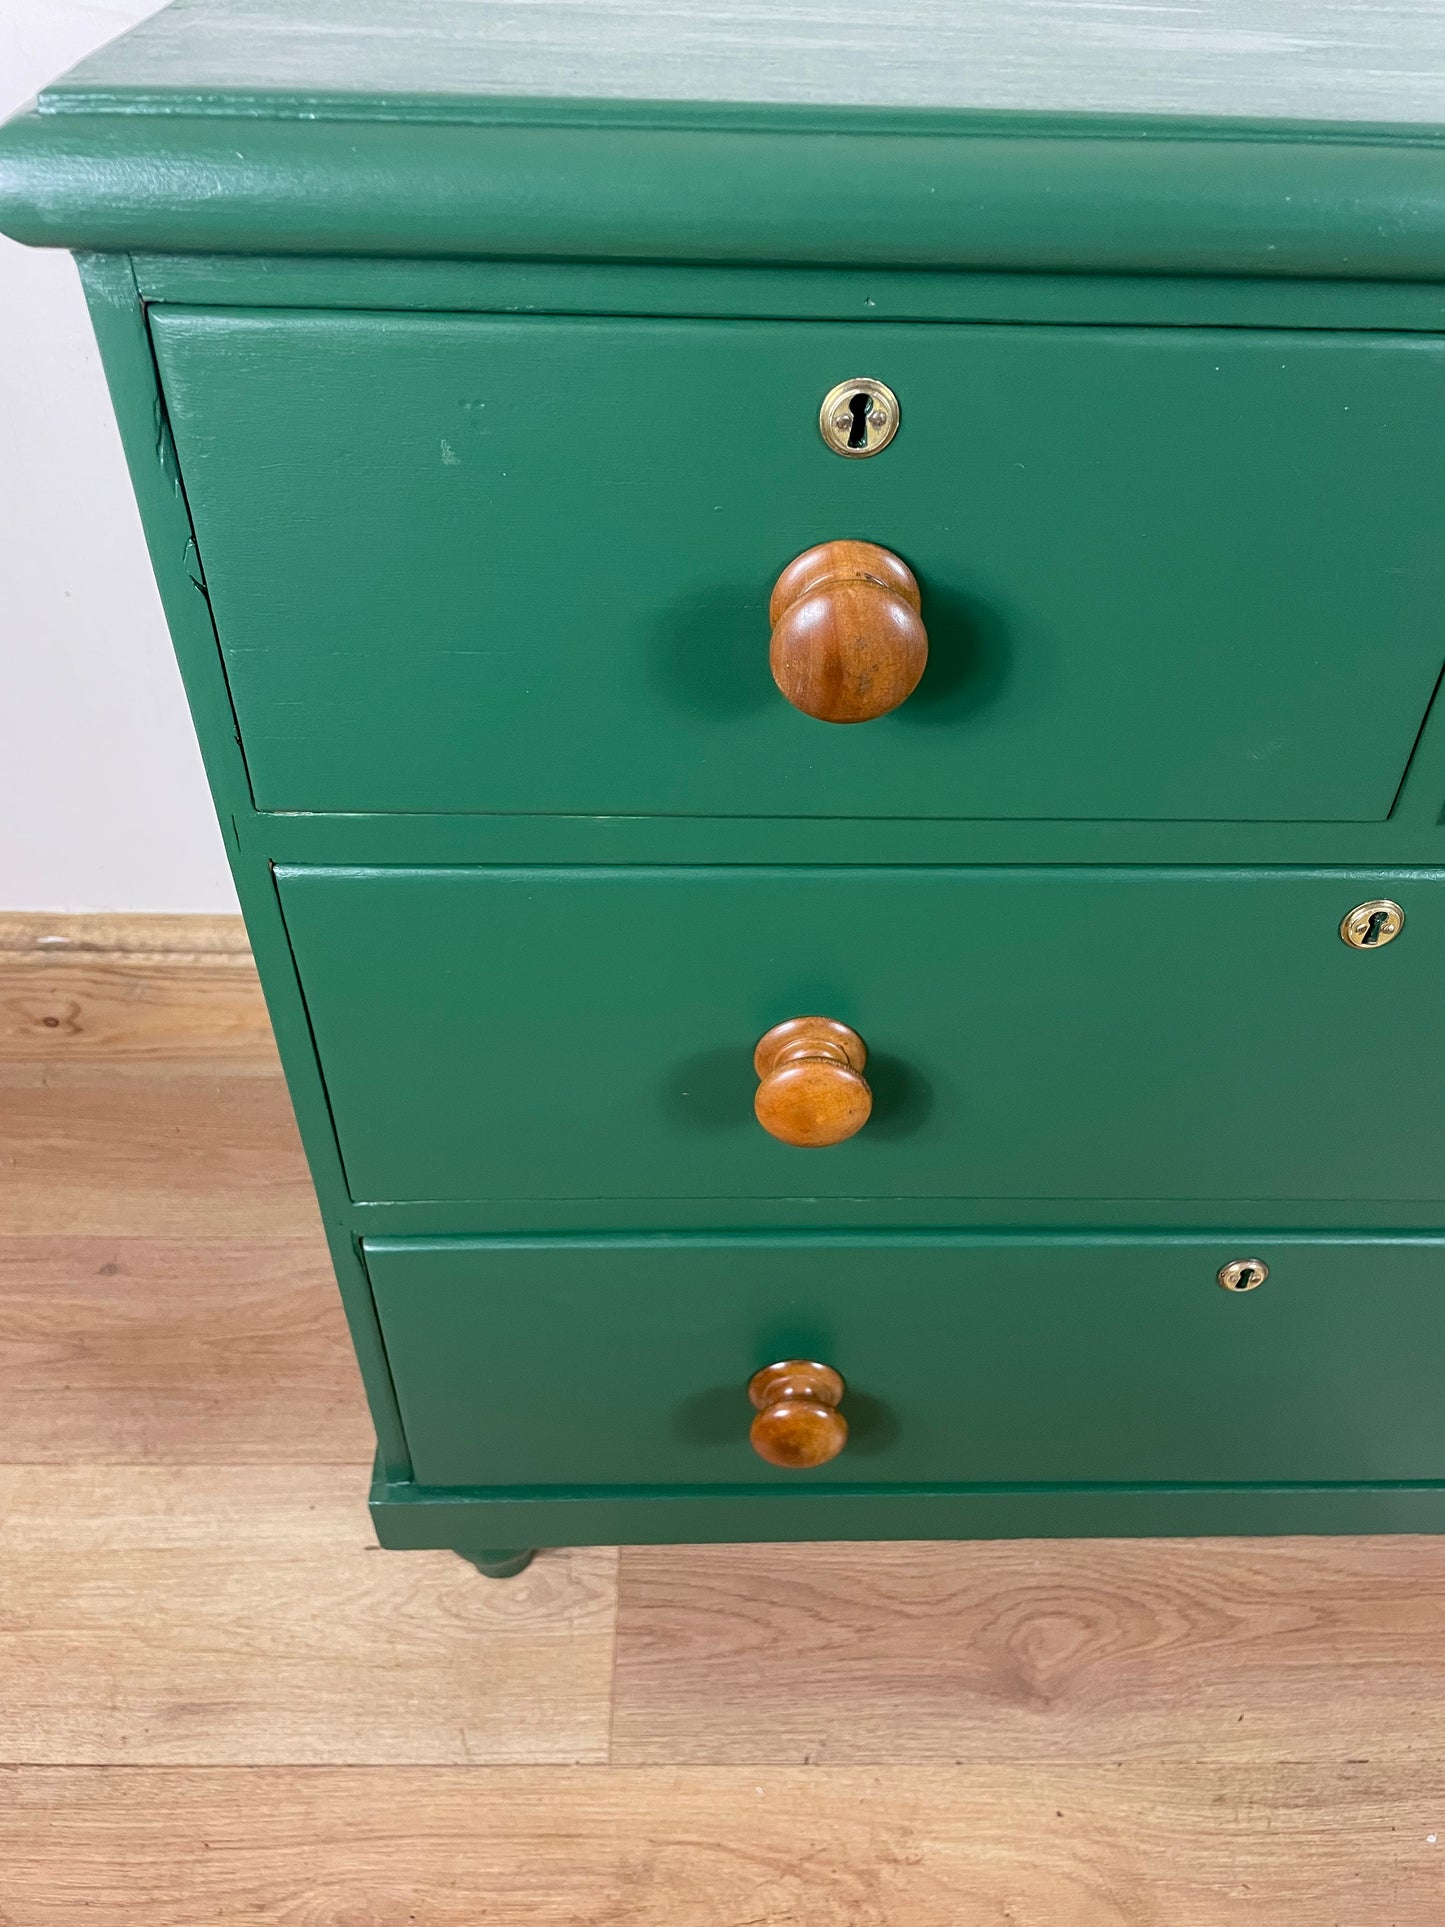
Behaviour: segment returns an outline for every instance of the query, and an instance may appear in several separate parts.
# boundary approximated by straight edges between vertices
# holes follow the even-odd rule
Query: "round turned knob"
[[[892,552],[866,541],[844,540],[822,544],[798,556],[779,576],[770,601],[772,677],[792,706],[824,722],[853,723],[874,719],[895,709],[913,692],[923,673],[929,651],[918,585],[910,569]]]
[[[843,1142],[861,1129],[871,1113],[872,1093],[862,1074],[868,1058],[864,1042],[850,1027],[825,1017],[797,1017],[773,1027],[756,1045],[753,1064],[760,1081],[753,1105],[761,1126],[781,1142],[800,1147],[819,1147]]]
[[[791,1359],[771,1365],[757,1372],[749,1383],[749,1396],[757,1412],[750,1429],[750,1442],[759,1456],[771,1464],[801,1470],[827,1463],[842,1451],[848,1436],[848,1423],[837,1408],[846,1387],[840,1375],[825,1364]]]

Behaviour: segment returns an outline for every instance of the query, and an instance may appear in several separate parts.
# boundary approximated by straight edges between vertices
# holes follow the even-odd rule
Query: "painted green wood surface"
[[[1403,1533],[1445,1532],[1445,1482],[1250,1486],[1121,1484],[1046,1486],[809,1486],[804,1478],[789,1486],[494,1488],[487,1491],[396,1484],[377,1477],[371,1490],[371,1515],[381,1545],[394,1549],[486,1547],[500,1536],[532,1546],[750,1541],[1016,1538]]]
[[[883,269],[871,264],[799,270],[773,266],[628,265],[527,260],[384,260],[338,257],[174,255],[146,253],[132,257],[137,286],[146,302],[189,306],[329,310],[819,320],[1067,323],[1440,333],[1445,330],[1445,286],[1427,281],[1379,283],[1262,277],[1015,274]]]
[[[409,1473],[406,1449],[367,1279],[357,1249],[337,1152],[264,845],[258,840],[210,612],[200,586],[194,539],[171,439],[164,425],[142,305],[127,261],[90,257],[80,263],[81,275],[151,556],[211,787],[222,833],[321,1208],[321,1214],[386,1473],[401,1480]]]
[[[1433,338],[1172,330],[892,327],[204,313],[159,309],[151,327],[257,802],[262,809],[933,817],[1382,818],[1388,813],[1445,655],[1444,343]],[[896,547],[921,578],[932,653],[923,686],[894,716],[843,730],[798,714],[775,691],[767,669],[767,596],[783,565],[814,542],[847,534]],[[887,378],[902,398],[903,430],[880,458],[842,462],[817,435],[817,403],[834,382],[865,371]]]
[[[570,0],[175,0],[45,90],[45,104],[72,109],[84,103],[195,107],[245,99],[276,112],[389,105],[409,96],[447,105],[534,100],[556,111],[586,102],[750,103],[1187,113],[1435,122],[1445,119],[1445,25],[1434,6],[1395,0],[1200,0],[1162,29],[1155,0],[1120,0],[1084,10],[1067,0],[901,0],[835,0],[825,9],[759,0],[615,0],[585,8]]]
[[[552,1544],[681,1539],[1326,1531],[1430,1531],[1445,1528],[1445,1485],[1053,1488],[749,1486],[677,1493],[653,1487],[603,1493],[598,1487],[444,1492],[412,1483],[364,1278],[351,1257],[351,1234],[370,1223],[445,1234],[498,1214],[453,1206],[353,1207],[348,1200],[293,967],[271,889],[268,863],[574,862],[917,862],[920,856],[990,862],[1267,862],[1437,863],[1445,780],[1445,712],[1438,707],[1390,823],[1330,826],[1047,823],[736,822],[434,817],[263,817],[252,810],[207,603],[197,593],[185,499],[166,435],[155,434],[159,405],[135,285],[125,262],[89,262],[88,291],[169,615],[294,1093],[386,1454],[373,1511],[386,1545]],[[487,269],[444,286],[407,263],[294,264],[309,278],[298,284],[272,262],[203,261],[144,264],[148,292],[165,276],[203,276],[206,288],[355,304],[520,299],[507,280],[494,292]],[[1058,320],[1119,319],[1134,307],[1150,321],[1257,320],[1270,294],[1220,284],[1028,282],[963,292],[998,317],[1022,309]],[[595,270],[573,298],[625,309],[653,299],[690,307],[745,303],[786,313],[833,312],[837,291],[810,276],[713,277],[698,295],[658,289],[645,272]],[[1131,1207],[1151,1223],[1250,1224],[1252,1245],[1281,1209],[1293,1225],[1350,1222],[1340,1198],[1287,1200],[1278,1191],[1239,1217],[1240,1202],[1225,1195]],[[621,1199],[585,1205],[539,1200],[500,1221],[537,1226],[643,1216]],[[1289,289],[1291,319],[1320,328],[1339,318],[1338,290]],[[821,1207],[799,1200],[763,1207],[801,1227],[846,1211],[855,1224],[871,1207],[851,1200]],[[1370,1223],[1439,1223],[1439,1205],[1403,1198],[1371,1208]],[[1412,325],[1387,290],[1351,289],[1350,320],[1376,312],[1392,326]],[[1130,1204],[1100,1196],[1072,1207],[1096,1224],[1129,1223]],[[713,1210],[739,1223],[747,1200],[650,1205],[646,1216]],[[889,1209],[939,1222],[947,1202],[896,1200]],[[1419,921],[1374,963],[1403,962]],[[1360,873],[1346,890],[1363,898],[1379,880]],[[1040,1205],[1013,1200],[1015,1222],[1039,1215]],[[978,1201],[1002,1223],[1009,1201]]]
[[[353,1196],[373,1199],[1008,1197],[1177,1199],[1193,1220],[1210,1198],[1439,1198],[1445,1194],[1445,1030],[1438,987],[1445,930],[1445,876],[1430,874],[1061,870],[646,869],[334,872],[284,867],[277,881]],[[752,1118],[752,1046],[773,1023],[810,1012],[851,1023],[868,1043],[876,1113],[855,1139],[828,1149],[799,1150],[769,1139]],[[1387,894],[1406,907],[1405,934],[1374,954],[1347,948],[1336,928],[1353,903]]]
[[[797,1237],[368,1242],[366,1254],[419,1484],[433,1486],[653,1486],[1137,1482],[1269,1483],[1432,1479],[1445,1472],[1445,1248],[1441,1242],[1289,1241],[1244,1253],[1225,1240]],[[822,1358],[844,1374],[850,1441],[833,1463],[802,1474],[766,1466],[749,1448],[747,1382],[757,1367],[785,1357]],[[1248,1254],[1265,1258],[1271,1275],[1256,1292],[1229,1295],[1214,1280],[1223,1261]]]
[[[1277,1197],[1178,1199],[949,1196],[926,1198],[899,1196],[748,1198],[699,1197],[518,1199],[502,1198],[448,1202],[353,1203],[348,1214],[358,1236],[509,1235],[520,1230],[564,1234],[648,1230],[671,1232],[751,1230],[762,1224],[778,1230],[807,1230],[822,1225],[838,1230],[918,1229],[987,1230],[1003,1226],[1027,1230],[1203,1230],[1221,1224],[1274,1232],[1412,1235],[1437,1231],[1445,1217],[1439,1198],[1368,1200]]]
[[[906,0],[881,60],[849,57],[865,0],[809,20],[828,57],[775,64],[792,25],[762,0],[706,0],[659,39],[651,0],[620,0],[601,23],[552,0],[186,0],[0,130],[0,227],[37,242],[150,253],[89,260],[86,282],[151,545],[382,1443],[374,1511],[384,1543],[489,1547],[625,1539],[1442,1528],[1441,1237],[1364,1239],[1361,1227],[1441,1223],[1438,980],[1445,705],[1419,730],[1445,649],[1438,542],[1445,203],[1434,23],[1408,7],[1220,0],[1164,38],[1142,4],[1082,27],[1064,0],[995,7]],[[771,574],[804,541],[842,532],[890,540],[941,589],[940,674],[909,717],[831,745],[770,697],[760,618]],[[875,1044],[876,1124],[836,1154],[787,1153],[751,1125],[747,1057],[756,1030],[802,1000],[854,1018]],[[793,1346],[826,1351],[852,1378],[850,1453],[817,1479],[770,1473],[743,1446],[747,1371]],[[837,465],[812,439],[817,393],[837,376],[902,369],[906,430],[884,464]],[[1403,941],[1362,959],[1333,935],[1341,910],[1382,888],[1407,903]],[[1211,1276],[1247,1243],[1275,1267],[1262,1293],[1228,1299]],[[1073,1225],[1052,1239],[957,1231],[988,1219]],[[142,301],[183,380],[159,397]],[[1089,118],[1108,105],[1272,120]],[[170,303],[290,311],[208,324]],[[371,1239],[386,1345],[356,1240]],[[536,321],[465,319],[467,308],[533,311]],[[700,1235],[651,1236],[673,1214]]]
[[[121,99],[75,103],[78,111],[22,112],[0,129],[0,230],[32,244],[101,251],[628,262],[945,269],[1429,280],[1445,276],[1445,188],[1440,129],[1049,116],[929,114],[915,110],[664,108],[632,103],[560,111],[556,102],[465,103],[458,117],[433,98],[365,101],[332,117],[318,101],[277,104],[241,96],[189,115]]]

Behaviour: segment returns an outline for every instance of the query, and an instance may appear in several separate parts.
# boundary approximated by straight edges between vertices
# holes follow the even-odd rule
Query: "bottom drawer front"
[[[683,1487],[790,1484],[1346,1483],[1445,1479],[1445,1238],[1272,1238],[1268,1237],[642,1236],[370,1240],[364,1246],[418,1484],[447,1487]],[[822,1360],[844,1376],[849,1439],[839,1457],[809,1471],[767,1465],[750,1449],[748,1381],[760,1367],[785,1358]],[[1242,1257],[1264,1259],[1270,1275],[1260,1288],[1237,1294],[1218,1287],[1219,1268]]]

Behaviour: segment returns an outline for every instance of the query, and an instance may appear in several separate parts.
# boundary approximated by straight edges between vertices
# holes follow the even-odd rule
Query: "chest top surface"
[[[179,0],[79,65],[0,131],[0,229],[28,242],[102,252],[499,258],[760,266],[1248,275],[1432,281],[1445,278],[1445,11],[1433,0],[1209,0],[1168,8],[1138,0],[712,0],[220,0]]]
[[[341,103],[404,97],[419,101],[624,102],[1250,117],[1343,122],[1433,123],[1445,118],[1445,12],[1431,0],[1209,0],[1164,8],[1148,0],[1008,0],[709,0],[303,0],[175,0],[174,4],[86,60],[42,98],[53,109],[93,106],[123,95],[211,109],[290,97]]]

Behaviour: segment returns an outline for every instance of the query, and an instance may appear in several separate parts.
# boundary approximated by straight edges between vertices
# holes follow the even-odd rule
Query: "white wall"
[[[234,895],[146,553],[75,269],[64,253],[21,248],[0,237],[0,910],[234,910]],[[160,0],[0,0],[0,118],[81,56],[158,8]]]

